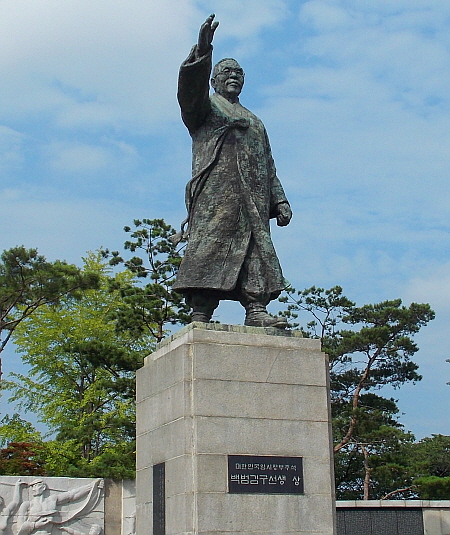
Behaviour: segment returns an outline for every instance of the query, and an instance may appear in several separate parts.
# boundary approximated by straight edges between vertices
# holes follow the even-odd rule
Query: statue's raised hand
[[[213,39],[214,33],[219,24],[218,22],[213,22],[216,14],[211,14],[202,25],[200,29],[197,47],[197,57],[200,57],[204,55],[209,52]]]

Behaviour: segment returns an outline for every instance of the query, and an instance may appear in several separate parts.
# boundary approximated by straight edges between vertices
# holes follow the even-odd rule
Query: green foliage
[[[408,488],[412,485],[412,474],[409,468],[410,449],[415,437],[410,433],[405,432],[403,426],[395,419],[398,412],[395,400],[384,398],[371,393],[361,395],[359,412],[356,425],[351,439],[346,446],[338,451],[335,456],[335,476],[337,496],[341,499],[379,499],[395,489]],[[347,427],[351,405],[346,411],[344,407],[341,412],[334,407],[337,414],[333,419],[333,425],[336,441],[340,440],[342,433],[340,426]],[[411,489],[395,496],[399,498],[411,498],[416,495]]]
[[[44,443],[40,432],[35,429],[32,424],[26,421],[17,413],[10,416],[6,414],[0,422],[0,474],[5,475],[46,475],[46,446]]]
[[[44,447],[45,469],[48,476],[81,477],[104,477],[116,479],[128,478],[133,480],[135,476],[135,439],[116,443],[110,442],[104,444],[99,454],[88,459],[80,455],[78,440],[62,440],[58,439],[44,442],[42,447]]]
[[[315,287],[297,292],[291,287],[280,300],[288,306],[281,314],[291,321],[298,319],[301,312],[307,312],[312,318],[302,329],[305,336],[321,339],[322,350],[329,355],[334,438],[335,442],[337,494],[339,498],[354,499],[371,497],[379,498],[397,488],[405,488],[411,486],[412,474],[406,470],[405,454],[414,439],[410,433],[405,433],[396,419],[397,409],[395,401],[376,395],[375,391],[387,385],[398,389],[403,383],[419,381],[418,365],[411,360],[418,349],[412,337],[435,316],[428,304],[413,303],[408,307],[403,306],[400,299],[385,301],[377,304],[358,307],[342,294],[342,287],[336,286],[328,290]]]
[[[46,467],[48,475],[62,475],[102,477],[129,477],[134,470],[135,412],[134,400],[135,390],[135,371],[142,365],[143,359],[154,346],[156,340],[148,333],[139,336],[117,328],[115,313],[118,307],[123,306],[120,288],[132,284],[134,275],[129,272],[118,273],[112,278],[110,269],[99,253],[89,255],[85,260],[85,271],[96,274],[100,282],[99,288],[87,290],[75,299],[71,296],[62,297],[57,305],[43,306],[18,326],[14,337],[17,347],[23,354],[23,360],[30,368],[28,374],[11,374],[15,380],[6,383],[12,394],[11,401],[18,401],[21,408],[37,413],[39,420],[47,425],[51,433],[56,434],[56,440],[45,443],[48,463]],[[115,465],[110,464],[116,458]]]
[[[395,388],[408,381],[416,381],[421,379],[420,375],[416,373],[418,366],[409,359],[418,351],[417,345],[413,342],[412,337],[416,333],[431,320],[434,319],[434,313],[428,304],[421,304],[413,303],[408,307],[402,306],[402,300],[398,299],[377,304],[353,308],[341,319],[345,323],[357,326],[359,330],[342,330],[339,334],[339,344],[335,355],[338,360],[346,355],[355,353],[365,357],[369,373],[364,379],[364,388],[378,388],[384,385],[389,384]]]
[[[42,439],[41,434],[34,428],[32,424],[22,419],[18,413],[11,415],[5,415],[0,421],[0,448],[5,448],[10,442],[23,442],[40,443]]]
[[[324,343],[333,338],[336,334],[336,328],[346,313],[354,307],[355,303],[342,295],[342,288],[338,286],[325,290],[314,286],[305,290],[296,292],[295,288],[289,287],[283,295],[278,300],[287,305],[285,310],[278,313],[291,321],[290,326],[291,328],[295,328],[300,325],[292,322],[298,318],[298,311],[305,311],[314,318],[306,324],[306,328],[301,328],[304,336],[309,337],[320,338]]]
[[[417,488],[420,499],[429,500],[450,500],[450,477],[427,476],[429,477],[420,477],[415,479],[414,483]]]
[[[414,484],[416,487],[418,496],[422,499],[450,499],[450,436],[437,434],[425,438],[413,445],[410,458],[411,469],[414,475]]]
[[[125,261],[117,252],[102,251],[89,255],[79,273],[84,281],[88,276],[97,283],[90,290],[80,285],[77,292],[71,291],[52,300],[44,301],[15,325],[14,340],[30,370],[28,374],[11,374],[13,380],[5,383],[12,393],[11,401],[17,401],[23,410],[35,412],[56,439],[45,440],[21,419],[1,422],[0,434],[6,442],[19,437],[29,438],[42,445],[42,455],[47,475],[89,477],[133,477],[135,468],[135,372],[142,364],[143,359],[167,333],[167,326],[189,322],[188,310],[182,302],[182,297],[171,289],[182,256],[169,239],[176,232],[162,220],[135,220],[135,232],[126,227],[132,238],[125,243],[125,249],[137,254]],[[123,263],[128,270],[113,275],[112,267]]]
[[[417,472],[422,475],[430,475],[438,477],[450,477],[450,436],[436,434],[431,437],[427,437],[419,441],[415,446],[413,452],[414,456],[413,459]]]
[[[109,258],[110,264],[114,266],[124,263],[125,267],[138,277],[151,281],[141,285],[130,284],[121,288],[123,303],[117,310],[118,329],[140,335],[149,332],[157,341],[161,341],[167,333],[166,325],[186,324],[190,322],[189,309],[183,302],[182,296],[171,289],[182,258],[181,251],[177,249],[170,239],[175,234],[175,230],[161,219],[134,220],[135,231],[128,227],[123,228],[132,238],[124,243],[124,249],[137,254],[126,260],[116,251],[111,253],[104,251],[105,256]]]
[[[98,284],[98,278],[96,274],[87,270],[83,272],[75,266],[62,261],[49,262],[34,249],[26,249],[22,246],[3,251],[0,258],[0,352],[4,349],[14,330],[20,323],[43,305],[56,304],[63,296],[70,295],[75,298],[81,296],[83,290],[87,288],[95,288]]]

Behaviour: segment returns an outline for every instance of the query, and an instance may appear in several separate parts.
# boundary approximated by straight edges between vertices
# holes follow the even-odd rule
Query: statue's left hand
[[[278,212],[276,217],[278,226],[284,226],[288,225],[292,217],[292,212],[290,207],[288,203],[282,203],[277,206],[277,210]]]

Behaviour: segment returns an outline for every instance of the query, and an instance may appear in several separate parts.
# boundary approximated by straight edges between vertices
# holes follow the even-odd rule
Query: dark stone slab
[[[153,466],[153,535],[165,535],[166,531],[165,512],[165,463],[161,463]]]

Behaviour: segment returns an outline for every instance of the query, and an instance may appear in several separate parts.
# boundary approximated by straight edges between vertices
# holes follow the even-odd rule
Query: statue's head
[[[221,60],[214,66],[211,84],[216,92],[228,100],[236,100],[240,93],[244,84],[244,71],[236,60],[230,58],[226,58]]]
[[[29,485],[29,486],[32,490],[32,494],[35,496],[39,496],[43,494],[47,488],[47,486],[45,482],[41,479],[34,479]]]
[[[4,508],[5,504],[4,498],[1,495],[0,498],[0,510],[2,510]]]

